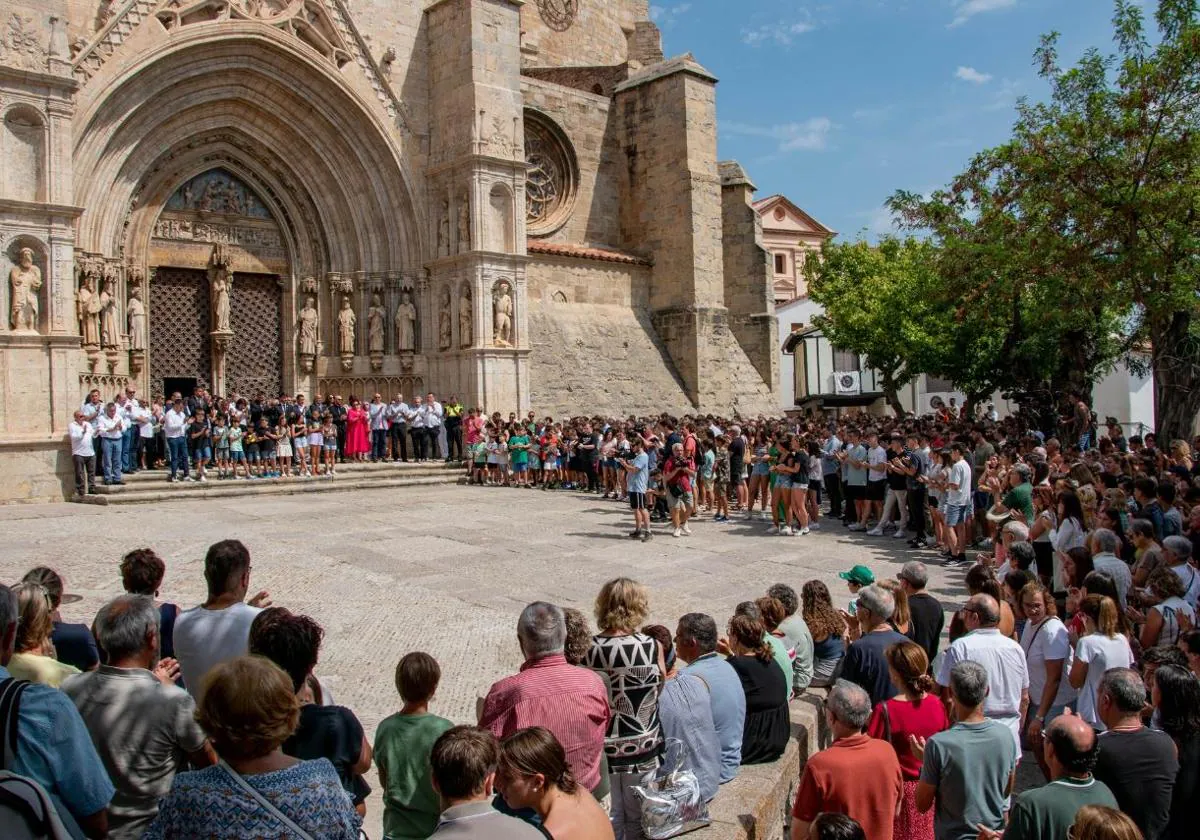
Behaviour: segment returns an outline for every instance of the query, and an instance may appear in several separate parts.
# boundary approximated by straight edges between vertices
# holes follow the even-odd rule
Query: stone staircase
[[[232,498],[250,496],[272,496],[337,491],[379,489],[452,484],[465,480],[464,468],[460,465],[432,461],[424,463],[356,463],[338,464],[335,475],[304,478],[218,479],[214,470],[206,482],[169,482],[167,470],[150,470],[124,476],[125,486],[108,486],[98,483],[96,494],[72,500],[77,502],[104,506],[154,503],[172,501]]]

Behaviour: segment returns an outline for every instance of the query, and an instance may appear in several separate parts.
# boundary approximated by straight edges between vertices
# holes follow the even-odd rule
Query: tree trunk
[[[897,418],[903,417],[905,411],[898,397],[898,393],[899,387],[894,376],[882,371],[882,383],[885,400],[894,413]]]
[[[1152,330],[1152,359],[1155,390],[1155,427],[1160,449],[1165,450],[1172,439],[1190,440],[1197,415],[1200,411],[1200,338],[1194,331],[1191,314],[1177,311],[1169,321]]]

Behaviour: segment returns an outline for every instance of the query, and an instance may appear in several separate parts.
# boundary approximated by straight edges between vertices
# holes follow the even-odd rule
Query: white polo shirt
[[[183,437],[185,432],[185,427],[187,423],[187,416],[185,412],[178,412],[173,408],[164,413],[163,428],[167,438],[176,438]]]
[[[97,423],[97,427],[100,437],[110,439],[119,439],[123,436],[123,432],[126,422],[119,409],[115,416],[109,417],[106,412],[100,416]]]
[[[73,421],[69,425],[68,430],[73,456],[88,457],[94,457],[95,453],[93,439],[95,435],[95,428],[89,423],[80,423]]]
[[[1030,681],[1024,648],[1015,641],[1004,636],[995,628],[975,630],[951,644],[936,676],[937,684],[949,687],[951,669],[961,661],[974,661],[983,666],[988,674],[989,692],[984,703],[984,715],[1009,727],[1020,755],[1020,709],[1022,692],[1029,689]]]

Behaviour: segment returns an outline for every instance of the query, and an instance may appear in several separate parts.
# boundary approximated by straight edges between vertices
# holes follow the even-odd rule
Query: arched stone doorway
[[[298,390],[316,392],[325,378],[366,379],[386,373],[424,375],[421,356],[404,371],[389,342],[385,359],[377,362],[367,345],[368,311],[376,294],[391,313],[407,291],[421,307],[423,292],[423,210],[416,205],[403,134],[346,80],[339,64],[279,28],[252,21],[223,20],[181,26],[161,35],[162,44],[135,63],[105,65],[84,87],[75,121],[76,202],[87,209],[78,225],[77,252],[119,269],[123,324],[133,287],[140,287],[149,322],[148,348],[139,354],[129,342],[129,374],[154,394],[170,379],[191,375],[210,388],[223,372],[225,389],[248,395]],[[296,324],[310,295],[319,311],[318,352],[304,356],[298,351]],[[361,326],[349,358],[336,340],[335,316],[344,299],[349,299]],[[228,337],[214,320],[213,270],[230,272]]]

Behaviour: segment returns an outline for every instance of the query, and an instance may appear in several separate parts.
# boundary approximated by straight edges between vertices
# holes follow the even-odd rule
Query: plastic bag
[[[711,824],[707,804],[701,796],[699,782],[694,772],[684,767],[684,751],[682,742],[676,739],[668,739],[665,746],[663,762],[657,770],[649,772],[642,778],[642,784],[633,788],[641,803],[641,823],[644,835],[649,840],[663,840],[681,835]]]

